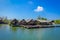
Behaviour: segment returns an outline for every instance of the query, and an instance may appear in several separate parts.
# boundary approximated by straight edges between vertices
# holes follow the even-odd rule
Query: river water
[[[0,40],[60,40],[60,27],[48,28],[42,28],[32,29],[28,29],[21,27],[12,27],[8,25],[0,25]]]

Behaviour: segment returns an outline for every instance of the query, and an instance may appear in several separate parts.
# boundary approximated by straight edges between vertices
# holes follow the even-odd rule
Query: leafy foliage
[[[47,20],[47,18],[45,18],[38,16],[37,19],[40,20]]]

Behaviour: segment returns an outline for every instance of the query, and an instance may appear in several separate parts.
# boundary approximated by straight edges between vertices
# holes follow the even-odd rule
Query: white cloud
[[[43,7],[39,6],[38,5],[36,9],[34,9],[35,12],[39,12],[43,11]]]

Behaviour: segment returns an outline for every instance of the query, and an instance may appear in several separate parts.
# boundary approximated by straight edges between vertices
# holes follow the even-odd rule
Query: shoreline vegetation
[[[18,20],[16,19],[10,20],[6,18],[8,17],[4,18],[0,17],[0,24],[7,24],[14,27],[20,27],[21,26],[27,28],[46,28],[55,27],[52,25],[56,24],[60,24],[60,20],[52,20],[50,21],[45,18],[39,17],[35,20],[34,19],[24,20],[26,19]]]
[[[60,24],[60,20],[54,20],[55,25],[56,24]]]

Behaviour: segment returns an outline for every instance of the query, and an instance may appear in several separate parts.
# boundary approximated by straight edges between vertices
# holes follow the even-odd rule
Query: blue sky
[[[60,0],[0,0],[0,16],[6,16],[11,19],[13,18],[22,19],[36,19],[38,15],[39,16],[40,14],[41,17],[45,17],[45,18],[53,20],[56,19],[60,19]]]

